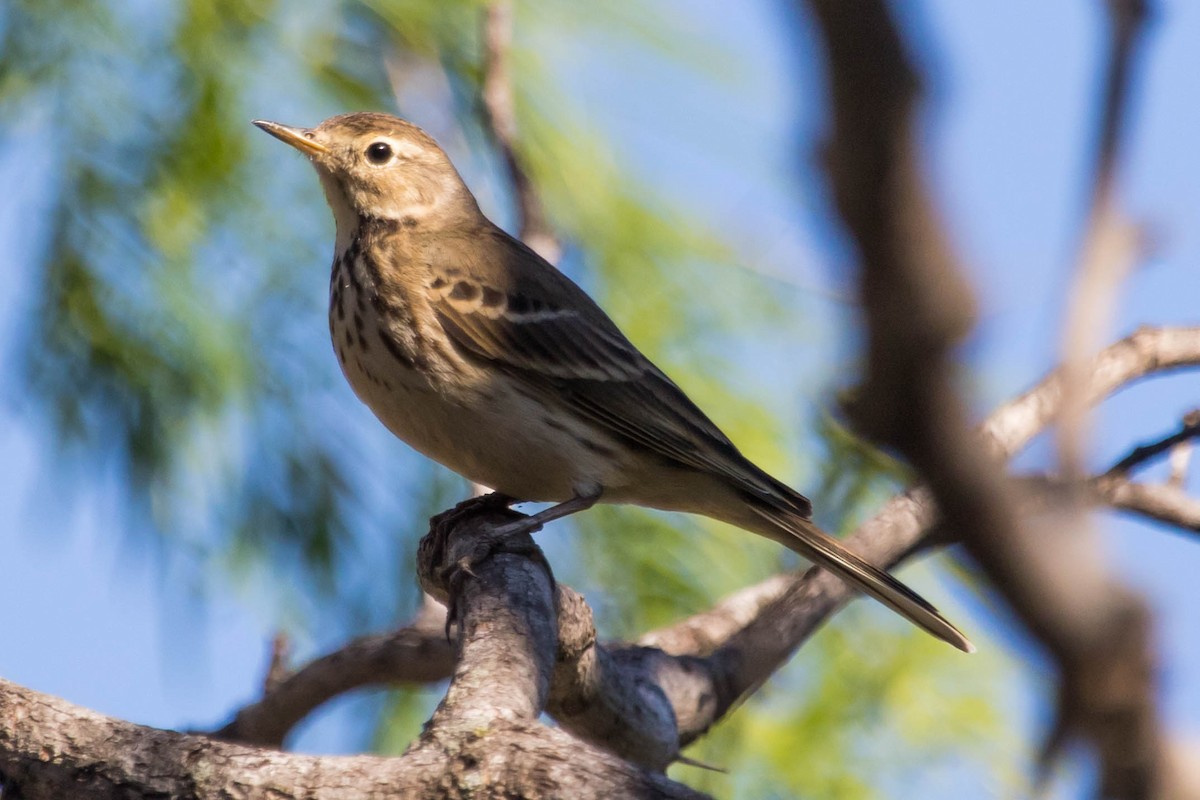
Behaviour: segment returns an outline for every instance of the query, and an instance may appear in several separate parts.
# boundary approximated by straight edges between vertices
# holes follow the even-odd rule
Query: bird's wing
[[[446,258],[454,253],[442,250],[433,261],[428,293],[436,317],[451,340],[463,353],[496,365],[551,404],[562,405],[614,436],[679,465],[722,476],[744,491],[807,517],[811,512],[809,501],[749,462],[715,424],[671,380],[638,351],[589,297],[536,254],[505,235],[489,240],[498,247],[491,252],[507,259],[507,270],[473,269],[466,259]]]

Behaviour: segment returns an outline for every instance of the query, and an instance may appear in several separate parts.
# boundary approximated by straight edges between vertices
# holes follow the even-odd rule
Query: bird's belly
[[[475,380],[448,385],[402,363],[380,346],[357,352],[338,351],[342,370],[355,393],[392,433],[418,451],[475,482],[521,500],[557,502],[596,488],[620,487],[626,474],[616,444],[583,424],[551,414],[546,408],[518,391],[477,375]]]

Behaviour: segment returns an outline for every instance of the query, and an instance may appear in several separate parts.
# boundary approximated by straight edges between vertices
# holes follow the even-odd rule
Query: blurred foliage
[[[835,532],[848,533],[861,523],[864,510],[876,508],[887,498],[911,482],[912,475],[907,466],[856,434],[836,415],[825,411],[817,421],[817,433],[824,447],[816,496],[821,498],[821,503],[815,512],[826,527]]]
[[[1003,738],[1002,697],[979,697],[977,687],[988,675],[999,676],[1006,666],[993,648],[969,664],[944,659],[943,644],[857,604],[839,615],[844,623],[825,628],[798,653],[793,665],[748,701],[747,705],[686,752],[690,757],[707,764],[731,768],[729,775],[675,766],[672,775],[719,797],[803,797],[844,798],[960,796],[987,797],[1009,795],[1014,777],[1000,765],[1020,760],[1022,744],[1014,737]],[[983,776],[973,773],[973,790],[964,790],[965,764],[988,764]]]
[[[18,377],[9,402],[45,427],[54,483],[115,469],[123,495],[121,527],[160,543],[168,557],[260,591],[286,628],[323,633],[313,646],[330,645],[353,630],[395,623],[413,609],[412,551],[429,515],[465,494],[465,484],[391,440],[344,386],[330,356],[324,314],[332,225],[308,165],[247,125],[261,115],[304,124],[353,108],[391,108],[434,127],[485,202],[503,219],[506,189],[479,125],[480,3],[474,0],[325,0],[304,4],[227,0],[11,1],[0,7],[0,131],[4,145],[42,159],[50,199],[38,242],[20,271],[32,284],[18,337],[5,355]],[[569,249],[563,267],[598,296],[632,337],[694,396],[757,461],[786,476],[797,470],[783,422],[739,383],[728,341],[787,332],[788,306],[769,288],[728,267],[737,261],[724,232],[700,225],[620,164],[589,113],[558,79],[558,67],[525,43],[553,36],[622,49],[627,58],[693,72],[698,81],[723,79],[708,44],[673,26],[670,14],[631,0],[589,4],[531,0],[518,4],[514,68],[522,157]],[[1001,726],[994,705],[953,684],[962,663],[876,609],[853,609],[808,646],[790,668],[697,746],[692,756],[733,769],[731,776],[686,772],[687,781],[726,796],[914,796],[892,785],[941,762],[994,759],[983,747]],[[631,636],[705,607],[722,594],[793,563],[779,548],[708,521],[605,507],[583,515],[565,535],[548,531],[546,545],[560,578],[585,589],[608,636]],[[815,499],[832,527],[859,518],[903,477],[895,465],[826,418],[819,428],[825,470]],[[396,753],[419,727],[439,693],[424,689],[388,693],[373,735],[378,750]]]

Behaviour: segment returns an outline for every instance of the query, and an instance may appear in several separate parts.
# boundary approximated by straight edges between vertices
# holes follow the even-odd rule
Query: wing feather
[[[535,275],[527,274],[541,259],[512,239],[507,240],[520,248],[511,252],[510,268],[489,284],[487,270],[472,267],[469,259],[444,263],[455,254],[441,251],[434,265],[429,297],[436,317],[454,344],[471,357],[488,361],[521,381],[524,387],[541,395],[550,404],[563,404],[612,436],[638,446],[675,465],[723,476],[741,491],[802,516],[812,513],[808,500],[753,465],[681,389],[637,350],[593,301],[545,261]]]

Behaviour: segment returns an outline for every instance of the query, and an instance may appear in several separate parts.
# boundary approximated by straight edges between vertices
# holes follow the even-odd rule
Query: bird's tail
[[[975,648],[967,638],[941,615],[936,608],[893,576],[866,561],[846,548],[837,540],[825,533],[810,520],[797,514],[752,502],[750,508],[762,523],[752,528],[757,532],[779,542],[876,599],[936,637],[965,652],[974,652]]]

